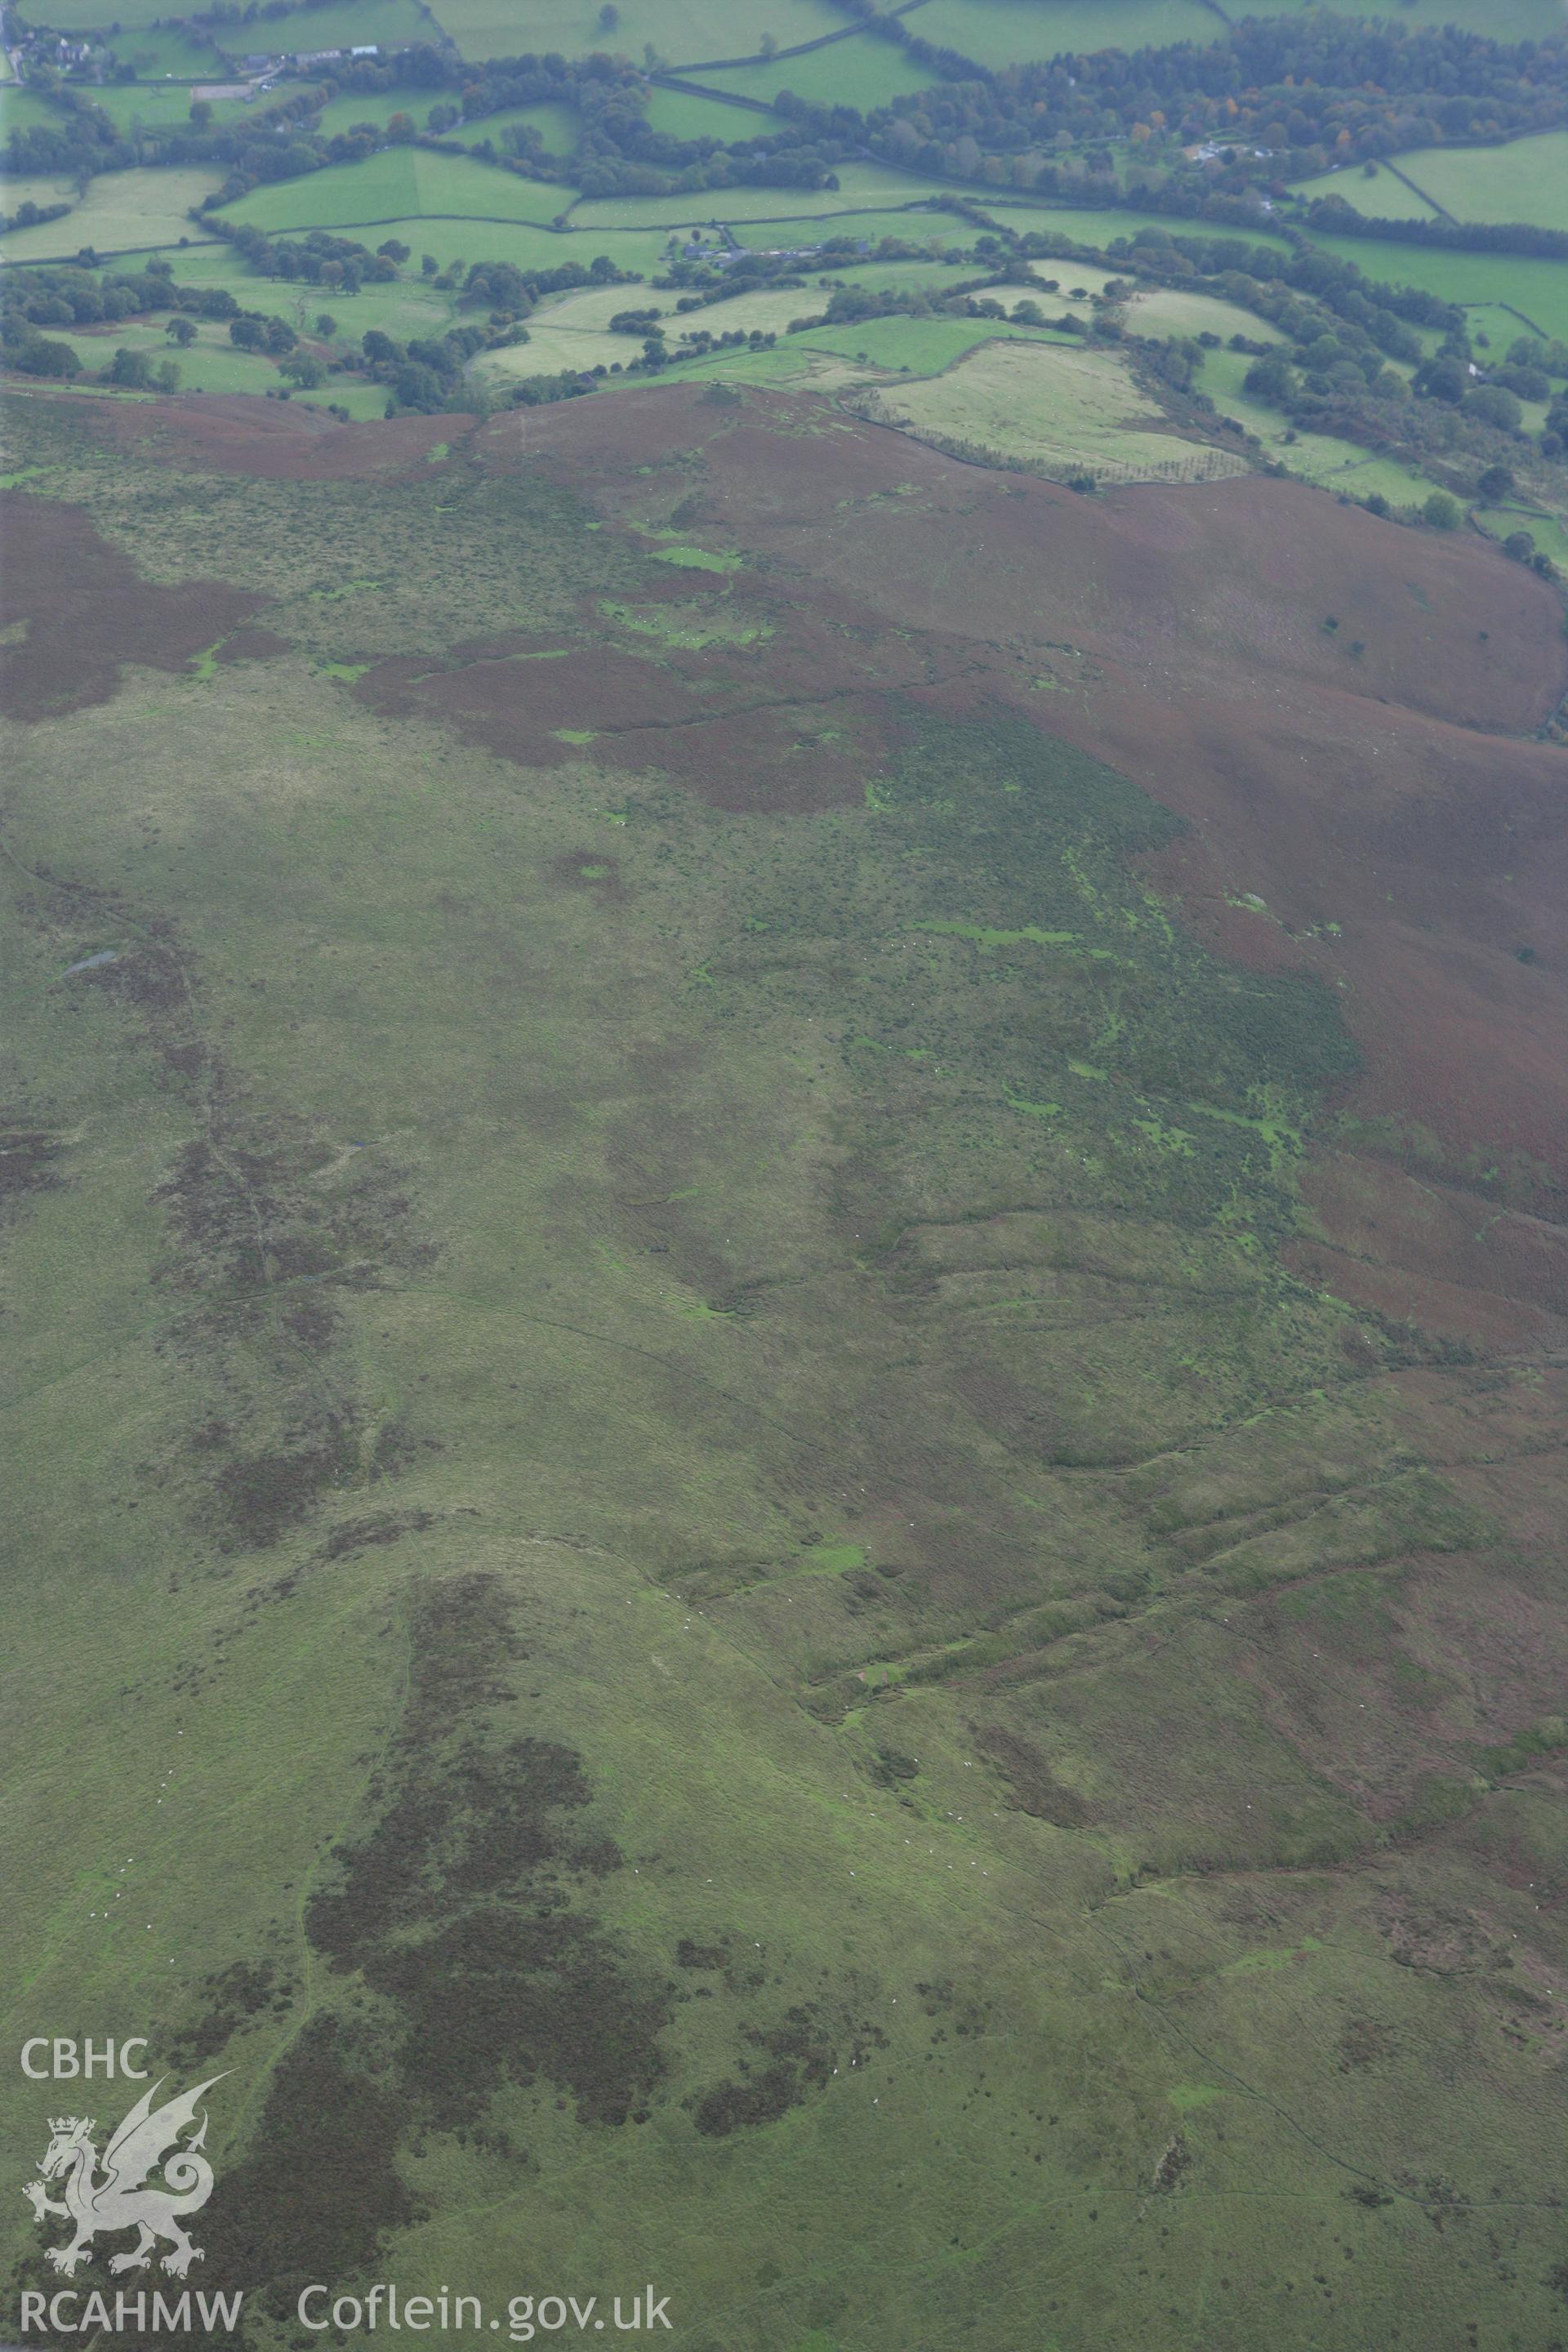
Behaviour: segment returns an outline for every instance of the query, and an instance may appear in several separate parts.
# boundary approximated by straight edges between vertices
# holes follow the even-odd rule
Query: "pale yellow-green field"
[[[183,236],[195,241],[205,234],[189,216],[190,209],[221,184],[220,173],[195,167],[166,167],[101,173],[91,181],[86,194],[62,219],[10,232],[0,243],[0,259],[10,262],[68,258],[88,245],[105,255],[176,244]],[[25,193],[41,205],[68,201],[73,192],[69,181],[47,180],[7,183],[5,210],[14,210]]]
[[[1049,299],[1069,301],[1076,296],[1101,293],[1118,274],[1106,268],[1053,257],[1033,260],[1029,265],[1031,274],[1042,282],[1056,281],[1058,294]]]
[[[1115,354],[1010,341],[986,343],[939,376],[903,386],[883,386],[866,395],[866,413],[939,443],[965,444],[1053,474],[1086,473],[1104,480],[1174,479],[1213,480],[1249,470],[1247,459],[1231,452],[1190,443],[1152,428],[1163,423],[1162,411],[1133,383],[1124,362]]]
[[[641,336],[608,332],[609,318],[629,309],[658,309],[672,358],[679,352],[679,338],[685,331],[705,330],[716,338],[734,331],[772,332],[783,336],[793,320],[821,314],[829,295],[819,287],[755,292],[685,314],[676,314],[674,296],[637,286],[618,285],[571,292],[542,305],[529,320],[529,341],[483,356],[473,372],[484,377],[516,377],[628,362],[642,356]]]
[[[1127,323],[1134,333],[1152,337],[1194,337],[1205,331],[1219,335],[1224,341],[1239,332],[1257,341],[1275,342],[1283,340],[1279,330],[1253,312],[1213,296],[1169,288],[1158,288],[1136,295],[1127,308]]]

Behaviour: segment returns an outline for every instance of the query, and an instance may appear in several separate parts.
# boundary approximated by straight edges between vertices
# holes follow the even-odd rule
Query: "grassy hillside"
[[[1454,1462],[1530,1434],[1542,1401],[1522,1367],[1468,1370],[1281,1263],[1305,1223],[1301,1172],[1386,998],[1331,983],[1353,857],[1332,869],[1289,969],[1206,947],[1153,880],[1199,832],[1079,738],[1149,711],[1121,648],[1133,582],[1163,695],[1258,630],[1328,761],[1349,674],[1316,609],[1330,597],[1372,640],[1357,736],[1401,757],[1404,693],[1518,724],[1536,687],[1486,686],[1469,650],[1478,586],[1505,595],[1521,681],[1556,658],[1540,583],[1310,499],[1184,572],[1139,537],[1142,514],[963,470],[812,403],[733,409],[670,389],[464,433],[442,418],[337,434],[156,412],[134,441],[68,401],[16,403],[6,698],[13,1216],[7,1256],[14,1503],[5,1669],[29,1760],[11,1796],[13,2018],[149,2033],[170,2066],[216,2074],[204,2284],[247,2284],[246,2344],[282,2346],[300,2275],[461,2284],[498,2310],[525,2278],[604,2294],[654,2279],[691,2352],[963,2342],[1027,2307],[1031,2343],[1190,2345],[1195,2310],[1215,2352],[1551,2335],[1562,2137],[1546,1923],[1522,1882],[1558,1864],[1528,1745],[1554,1652],[1511,1676],[1467,1665],[1533,1608],[1541,1546]],[[1237,923],[1279,894],[1232,824],[1216,826]],[[37,2158],[34,2108],[13,2101],[2,2129],[16,2178]],[[1484,738],[1495,790],[1529,790],[1529,752]],[[31,2283],[40,2243],[18,2199],[6,2252]],[[1299,1675],[1321,1694],[1311,1729],[1280,1710]],[[1304,594],[1268,570],[1277,543],[1310,567]],[[1167,718],[1162,793],[1187,789]]]

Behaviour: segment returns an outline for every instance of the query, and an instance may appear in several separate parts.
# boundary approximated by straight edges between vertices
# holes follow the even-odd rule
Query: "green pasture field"
[[[949,260],[926,259],[879,261],[872,256],[834,268],[826,274],[804,264],[800,273],[805,282],[794,298],[807,310],[821,306],[833,286],[850,286],[879,292],[920,291],[937,297],[952,292],[955,285],[972,283],[979,274],[971,264]],[[1003,290],[1008,301],[1028,295],[1028,289],[1022,286]]]
[[[868,364],[882,372],[926,378],[949,369],[978,347],[994,341],[1021,341],[1058,349],[1076,349],[1076,341],[1040,330],[989,320],[947,320],[888,317],[819,328],[789,341]]]
[[[1118,482],[1153,478],[1216,479],[1250,470],[1248,460],[1234,453],[1186,442],[1149,427],[1163,424],[1162,411],[1134,383],[1123,360],[1114,353],[1069,347],[1029,348],[1023,340],[991,339],[941,373],[914,383],[878,389],[865,413],[938,443],[973,444],[1004,461],[1017,461],[1061,478],[1080,472]]]
[[[527,125],[539,132],[549,153],[567,159],[577,150],[581,137],[581,118],[574,108],[564,104],[542,102],[502,110],[458,126],[447,135],[470,146],[488,137],[500,143],[500,134],[509,127]]]
[[[105,85],[92,91],[93,100],[123,132],[130,133],[139,121],[151,131],[187,125],[197,86],[181,83],[148,81],[124,85]],[[210,100],[213,123],[217,124],[263,113],[280,93],[272,93],[248,103],[242,99]],[[215,73],[210,86],[223,87],[223,76]]]
[[[480,356],[471,364],[475,376],[487,380],[556,373],[567,369],[586,372],[597,364],[625,363],[641,356],[641,339],[607,333],[607,318],[632,304],[674,310],[670,296],[645,296],[637,289],[616,287],[588,289],[547,299],[527,320],[529,341]]]
[[[1466,306],[1467,320],[1471,339],[1480,354],[1489,354],[1491,363],[1495,364],[1514,342],[1530,333],[1516,313],[1499,304],[1471,304]],[[1526,403],[1521,404],[1528,418],[1537,404]],[[1437,347],[1441,338],[1435,338],[1432,348]]]
[[[477,220],[409,218],[376,225],[372,246],[395,237],[409,245],[413,257],[394,283],[364,286],[356,296],[254,273],[232,246],[217,238],[201,239],[193,226],[191,244],[153,248],[171,262],[180,283],[224,286],[246,308],[292,317],[301,302],[310,312],[330,309],[355,336],[373,325],[401,338],[432,331],[453,316],[453,297],[432,289],[419,272],[420,257],[429,251],[444,268],[457,257],[468,263],[503,258],[524,269],[550,269],[572,259],[586,266],[605,252],[621,267],[647,275],[662,267],[668,240],[651,232],[596,232],[573,236],[531,226]],[[10,183],[35,191],[35,202],[53,201],[51,182]],[[635,288],[621,292],[622,306],[637,299]],[[64,252],[73,255],[80,240],[66,239]],[[141,266],[140,253],[127,267]]]
[[[1209,224],[1174,220],[1130,209],[1067,206],[1005,198],[987,189],[974,191],[974,200],[997,222],[1020,233],[1034,231],[1056,235],[1100,251],[1118,239],[1130,239],[1141,226],[1156,226],[1174,235],[1213,233]],[[1225,231],[1243,237],[1247,242],[1288,252],[1288,242],[1271,231]]]
[[[795,215],[773,220],[733,219],[728,224],[737,243],[761,251],[807,251],[837,237],[864,242],[872,251],[888,237],[938,254],[947,247],[970,247],[975,231],[950,216],[913,205],[882,210]],[[814,266],[808,257],[798,266],[807,274]]]
[[[906,18],[910,30],[934,46],[950,47],[992,68],[1070,51],[1088,53],[1112,47],[1130,49],[1188,40],[1206,47],[1222,34],[1220,20],[1196,0],[923,0]]]
[[[727,376],[734,366],[760,360],[759,382],[811,372],[810,354],[857,362],[859,372],[930,373],[946,367],[977,344],[1000,332],[1031,337],[1038,331],[1000,326],[994,321],[882,318],[788,334],[791,320],[821,312],[828,298],[826,287],[811,287],[748,295],[684,316],[677,313],[671,295],[649,297],[661,310],[672,364],[662,375],[633,378],[633,384],[643,388],[678,372]],[[472,371],[483,382],[627,362],[641,357],[641,339],[607,333],[607,320],[632,301],[647,306],[625,288],[586,289],[549,299],[529,320],[529,342],[479,356]],[[780,340],[773,353],[719,352],[700,360],[680,361],[679,339],[683,329],[704,327],[716,335],[737,329],[775,333]],[[833,282],[857,282],[852,272]],[[874,270],[862,282],[877,283]]]
[[[142,80],[165,79],[202,81],[221,81],[230,78],[219,38],[203,39],[195,30],[185,31],[167,23],[160,26],[142,26],[127,31],[112,44],[116,58],[131,63]]]
[[[1438,215],[1438,206],[1417,194],[1384,164],[1375,163],[1369,173],[1360,166],[1349,166],[1291,184],[1289,193],[1306,201],[1332,196],[1342,199],[1354,211],[1364,215],[1394,219],[1436,219]],[[1421,153],[1410,157],[1411,177],[1419,178],[1419,166],[1427,159]]]
[[[35,126],[59,128],[67,119],[64,110],[39,92],[16,83],[15,79],[7,79],[0,88],[0,142],[14,131]],[[13,207],[8,192],[14,182],[0,183],[7,192],[4,200],[8,209]]]
[[[978,274],[971,264],[952,259],[911,259],[878,261],[874,255],[831,270],[830,284],[856,286],[873,290],[921,290],[936,295],[951,291],[955,285],[972,280]],[[817,274],[803,269],[809,289],[820,290]],[[1028,289],[1019,287],[1014,294],[1025,294]]]
[[[257,188],[225,208],[224,218],[236,224],[254,224],[271,235],[318,227],[374,226],[407,219],[467,219],[543,225],[570,206],[574,192],[568,187],[531,179],[481,162],[400,145],[380,151],[366,159]]]
[[[760,220],[812,220],[881,207],[890,210],[928,200],[933,193],[931,182],[873,165],[848,163],[837,168],[838,188],[813,190],[764,186],[742,186],[637,197],[584,198],[574,205],[569,217],[573,227],[660,227],[685,223],[706,226],[716,220],[740,226]]]
[[[1568,573],[1568,505],[1559,511],[1546,512],[1516,502],[1495,508],[1478,506],[1469,509],[1474,521],[1500,541],[1521,530],[1529,534],[1536,550],[1549,557],[1563,571]]]
[[[436,289],[420,275],[416,258],[391,283],[368,283],[356,293],[264,276],[250,269],[233,247],[221,243],[199,247],[164,249],[177,284],[205,288],[221,287],[231,293],[243,309],[282,317],[300,332],[312,331],[316,316],[329,314],[338,320],[339,339],[356,342],[373,328],[404,341],[442,333],[458,314],[454,294]]]
[[[402,88],[356,96],[341,94],[328,100],[314,120],[322,137],[331,138],[365,123],[383,131],[395,113],[406,113],[421,132],[426,129],[428,110],[448,93]]]
[[[683,381],[827,393],[862,387],[868,379],[868,369],[848,360],[818,335],[809,334],[784,339],[771,350],[717,352],[670,366],[663,379],[675,383]]]
[[[238,55],[313,50],[326,47],[377,45],[393,47],[433,40],[431,19],[417,0],[328,0],[326,5],[293,9],[283,15],[215,28],[226,52]]]
[[[178,366],[180,394],[259,394],[287,385],[274,359],[236,348],[222,323],[197,321],[196,341],[182,350],[170,341],[162,318],[149,321],[126,320],[100,331],[50,331],[72,347],[83,370],[95,373],[109,365],[119,347],[144,352],[155,364],[167,357]],[[437,333],[451,320],[447,298],[435,296],[420,316],[411,301],[401,312],[391,303],[381,305],[374,318],[339,299],[333,313],[340,324],[336,343],[356,344],[360,334],[374,324],[407,338],[419,332]],[[387,398],[384,388],[333,376],[311,393],[288,387],[290,398],[321,407],[338,403],[357,417],[381,417]],[[246,297],[248,306],[286,318],[309,341],[319,346],[313,321],[324,305],[298,299],[299,289],[254,280]]]
[[[866,114],[896,97],[931,87],[932,73],[911,60],[900,47],[872,36],[860,34],[801,56],[772,59],[694,77],[716,89],[771,104],[780,91],[785,90],[816,103],[847,103]]]
[[[60,28],[74,33],[106,32],[110,24],[118,23],[126,34],[139,33],[170,12],[156,0],[69,0],[68,22]]]
[[[1519,139],[1495,147],[1433,149],[1412,154],[1402,166],[1433,203],[1461,221],[1485,223],[1527,223],[1560,230],[1568,228],[1568,130]]]
[[[395,113],[407,113],[420,131],[426,131],[430,110],[450,94],[402,89],[363,96],[341,95],[328,101],[315,120],[322,136],[330,138],[367,123],[383,130]],[[454,126],[440,136],[471,146],[488,138],[500,142],[501,131],[511,126],[528,124],[539,131],[551,152],[569,156],[579,143],[580,123],[574,110],[565,105],[541,103],[503,110]]]
[[[690,380],[785,386],[831,392],[868,388],[933,373],[953,363],[983,341],[1011,337],[1063,349],[1068,339],[997,322],[879,319],[784,336],[769,351],[731,350],[671,364],[658,378],[634,379],[634,383]]]
[[[196,341],[183,352],[170,342],[162,321],[125,320],[99,331],[64,331],[58,338],[71,344],[84,371],[99,372],[110,363],[117,349],[123,347],[145,352],[155,362],[171,358],[180,370],[179,391],[212,394],[261,394],[282,382],[273,359],[235,348],[223,327],[207,321],[199,324]]]
[[[1042,290],[1037,297],[1044,308],[1058,301],[1068,309],[1085,296],[1101,292],[1113,280],[1126,285],[1129,274],[1100,266],[1076,261],[1045,258],[1029,263],[1030,275],[1046,289],[1047,281],[1056,280],[1058,291]]]
[[[603,253],[623,268],[647,275],[662,268],[667,258],[668,238],[652,231],[595,231],[573,234],[526,222],[509,223],[479,218],[416,216],[374,224],[371,247],[394,237],[410,246],[414,257],[407,269],[416,273],[422,255],[429,253],[445,268],[458,258],[468,264],[488,260],[507,260],[522,269],[552,269],[570,261],[588,266]],[[344,233],[358,234],[351,224]]]
[[[1125,309],[1126,322],[1134,333],[1154,336],[1195,336],[1206,331],[1226,339],[1238,331],[1259,342],[1282,341],[1279,331],[1253,311],[1214,296],[1163,287],[1138,293]]]
[[[679,67],[695,62],[755,56],[764,35],[772,34],[781,48],[846,30],[846,19],[825,0],[619,0],[617,25],[609,32],[599,26],[599,0],[531,0],[524,30],[512,0],[441,0],[434,13],[464,58],[475,59],[555,50],[570,58],[599,51],[624,54],[641,64],[645,45],[652,43],[664,64]]]
[[[655,85],[650,88],[646,117],[654,130],[678,139],[714,138],[727,143],[735,140],[762,135],[771,128],[767,118],[743,107],[726,103],[720,98],[700,96]]]
[[[1516,323],[1518,333],[1529,332],[1528,320],[1547,339],[1568,336],[1568,261],[1504,253],[1469,253],[1434,249],[1378,239],[1314,236],[1312,243],[1358,266],[1365,276],[1391,284],[1421,287],[1453,303],[1465,307],[1507,306],[1524,315]]]
[[[64,202],[74,205],[79,200],[75,184],[68,175],[35,173],[0,178],[0,210],[13,213],[26,201],[41,207]]]
[[[678,317],[672,294],[650,294],[646,300],[636,289],[616,287],[586,289],[549,299],[528,320],[529,342],[485,355],[475,365],[484,377],[513,377],[626,362],[641,357],[641,338],[606,332],[607,319],[631,305],[659,308],[672,354],[683,331],[705,327],[715,335],[735,329],[784,334],[792,320],[821,310],[827,297],[821,289],[755,293],[697,312]]]
[[[12,232],[0,244],[0,260],[17,261],[70,257],[87,245],[104,254],[177,244],[181,236],[197,240],[204,232],[189,216],[190,209],[221,184],[221,174],[197,167],[138,168],[97,175],[70,214],[58,221]]]
[[[386,400],[384,386],[334,376],[326,386],[309,392],[293,391],[290,396],[296,403],[318,408],[327,408],[335,405],[348,410],[351,421],[358,423],[384,417]]]

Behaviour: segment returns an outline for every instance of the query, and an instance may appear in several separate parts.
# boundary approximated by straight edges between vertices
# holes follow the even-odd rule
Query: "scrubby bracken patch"
[[[257,594],[215,580],[166,587],[140,578],[132,561],[103,541],[87,512],[16,491],[0,492],[6,561],[0,573],[0,630],[23,633],[0,644],[0,709],[16,719],[34,721],[106,700],[114,693],[122,666],[132,662],[177,672],[219,640],[228,638],[226,659],[263,658],[285,648],[271,632],[251,628],[235,635],[263,601]]]
[[[547,2082],[570,2095],[584,2124],[625,2125],[666,2070],[659,2037],[669,2014],[668,1992],[640,1980],[588,1907],[593,1882],[623,1867],[615,1843],[580,1821],[592,1797],[582,1759],[559,1743],[494,1737],[486,1717],[510,1693],[509,1665],[526,1654],[500,1585],[477,1574],[422,1592],[412,1622],[413,1677],[403,1727],[372,1799],[373,1825],[338,1853],[335,1880],[314,1893],[305,1916],[311,1941],[341,1970],[354,1970],[387,2004],[395,2024],[398,2072],[417,2116],[445,2127],[476,2119],[500,2085]]]

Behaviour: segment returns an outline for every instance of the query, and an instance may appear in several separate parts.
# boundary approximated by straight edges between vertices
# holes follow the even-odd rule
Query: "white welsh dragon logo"
[[[193,2122],[199,2101],[220,2074],[153,2109],[161,2081],[145,2093],[121,2123],[104,2150],[101,2173],[92,2138],[97,2125],[91,2117],[51,2117],[51,2140],[38,2166],[39,2177],[23,2189],[38,2221],[51,2216],[69,2220],[76,2233],[68,2244],[46,2249],[47,2262],[68,2277],[90,2258],[91,2240],[133,2228],[140,2233],[135,2247],[110,2259],[111,2273],[147,2268],[157,2242],[168,2240],[172,2251],[161,2259],[163,2271],[183,2278],[193,2262],[205,2258],[183,2228],[181,2220],[204,2207],[215,2186],[212,2168],[203,2154],[207,2117],[185,2147],[178,2146],[179,2135]],[[50,2200],[45,2185],[64,2176],[63,2202]],[[163,2184],[147,2185],[148,2176],[162,2163]]]

